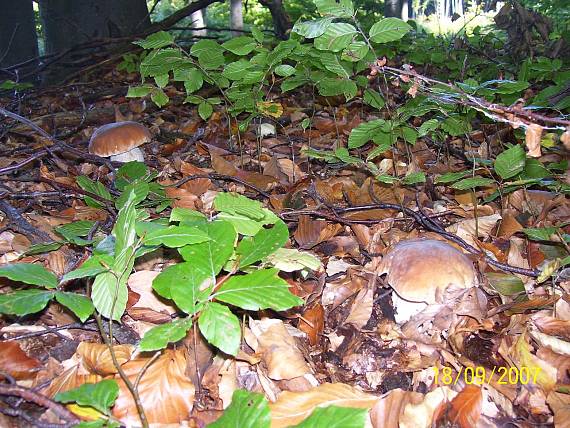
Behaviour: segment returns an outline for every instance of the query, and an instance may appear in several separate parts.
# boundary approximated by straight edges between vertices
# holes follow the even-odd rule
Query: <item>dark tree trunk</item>
[[[243,19],[242,0],[230,0],[230,28],[234,30],[243,30]],[[241,35],[241,32],[232,32],[233,37]]]
[[[280,39],[285,40],[288,38],[288,34],[292,27],[291,21],[287,13],[284,8],[282,0],[259,0],[261,5],[265,6],[270,10],[275,28],[275,35]]]
[[[120,37],[143,32],[150,24],[146,2],[141,0],[40,0],[40,11],[46,42],[46,53],[59,52],[78,44],[105,37]]]
[[[147,5],[145,0],[111,0],[110,16],[110,20],[119,31],[119,36],[126,36],[140,33],[150,26],[151,23]]]
[[[401,18],[402,14],[402,11],[404,0],[385,0],[384,9],[384,16],[387,17],[394,17]]]
[[[103,38],[114,37],[122,37],[143,32],[151,25],[145,0],[39,0],[40,12],[45,39],[45,48],[46,54],[54,54],[61,53],[77,45]],[[43,77],[44,83],[55,83],[67,74],[72,73],[86,61],[90,60],[89,55],[86,51],[82,51],[79,57],[66,57],[66,61],[75,63],[75,66],[69,66],[65,68],[49,68]]]
[[[32,5],[32,0],[0,0],[0,68],[5,68],[32,60],[24,66],[13,68],[8,74],[0,73],[0,81],[7,78],[15,81],[19,81],[19,76],[28,69],[34,68],[37,64],[38,50],[34,13]]]

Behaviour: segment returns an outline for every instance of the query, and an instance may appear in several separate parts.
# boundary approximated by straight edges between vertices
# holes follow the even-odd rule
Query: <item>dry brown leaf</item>
[[[325,317],[324,308],[319,303],[315,303],[312,307],[307,309],[303,312],[302,317],[299,322],[298,328],[303,332],[307,333],[309,340],[310,344],[313,346],[317,344],[320,336],[324,329],[324,315]]]
[[[294,234],[294,237],[298,244],[300,249],[309,249],[322,242],[329,240],[342,230],[342,226],[338,224],[331,224],[323,220],[314,220],[309,217],[304,215],[299,217],[298,227]]]
[[[187,182],[184,188],[197,196],[201,195],[207,191],[211,184],[211,180],[208,178],[200,178]],[[180,164],[180,172],[182,173],[183,177],[195,175],[203,175],[207,173],[205,171],[187,162],[182,161]]]
[[[297,378],[306,374],[311,373],[311,371],[305,360],[294,339],[287,329],[284,323],[280,320],[266,318],[259,321],[250,321],[250,328],[256,337],[258,346],[255,350],[258,355],[260,355],[267,368],[268,375],[271,379],[278,380]]]
[[[418,403],[411,403],[407,404],[400,418],[400,428],[428,428],[432,426],[433,421],[438,409],[445,403],[453,399],[458,394],[447,387],[439,387],[425,395],[423,401]]]
[[[21,348],[18,342],[14,341],[5,341],[0,347],[0,372],[4,372],[18,380],[25,379],[31,379],[35,377],[37,372],[42,366],[40,362],[34,358],[29,357]]]
[[[83,364],[90,372],[104,376],[117,373],[117,369],[114,365],[109,348],[104,344],[83,342],[79,344],[76,352],[82,359]],[[113,348],[117,361],[121,365],[130,360],[134,347],[131,345],[114,345]]]
[[[145,270],[141,270],[130,275],[128,279],[128,284],[129,288],[140,296],[137,302],[132,306],[136,308],[148,308],[158,312],[164,312],[168,314],[174,314],[178,309],[162,301],[157,294],[153,292],[152,285],[153,281],[161,272]]]
[[[446,230],[459,236],[472,245],[476,246],[477,237],[487,239],[501,217],[500,213],[487,216],[483,216],[471,219],[466,219],[454,224],[446,229]]]
[[[525,143],[528,150],[527,154],[531,157],[541,157],[541,138],[543,130],[543,127],[537,124],[531,124],[526,128],[525,139]]]
[[[554,426],[557,428],[570,428],[570,396],[567,394],[556,392],[551,392],[547,397],[547,402],[551,409],[554,415]]]
[[[480,387],[475,385],[466,385],[445,408],[441,408],[437,420],[436,425],[440,426],[444,426],[448,424],[462,428],[469,428],[477,426],[478,421],[481,415],[482,407],[482,401],[483,395]]]
[[[210,152],[211,162],[212,166],[217,173],[227,175],[233,176],[237,175],[238,169],[231,163],[226,160],[221,156],[213,152]]]
[[[80,366],[76,365],[68,369],[51,381],[50,385],[42,391],[47,397],[53,398],[58,393],[67,391],[78,387],[87,383],[96,383],[103,379],[101,376],[94,374],[80,374]]]
[[[352,324],[359,329],[363,328],[371,317],[373,308],[374,298],[374,287],[368,287],[360,290],[353,303],[349,314],[345,321],[346,324]]]
[[[316,407],[326,407],[332,405],[343,407],[363,408],[368,409],[372,408],[378,400],[378,397],[363,392],[351,386],[340,383],[331,384],[326,383],[306,392],[292,392],[286,391],[281,394],[276,402],[269,405],[272,419],[271,428],[277,428],[286,427],[297,424],[309,416]]]
[[[195,388],[193,384],[185,374],[186,364],[186,358],[183,349],[175,350],[167,350],[146,370],[138,386],[138,392],[149,423],[159,423],[164,424],[181,422],[188,419],[193,407]],[[122,380],[116,375],[120,388],[119,396],[113,409],[113,415],[118,418],[124,423],[134,425],[140,425],[138,414],[131,394]],[[127,363],[122,367],[129,379],[134,382],[144,365],[148,363],[149,358],[138,358]]]
[[[182,208],[196,209],[199,203],[199,199],[196,195],[189,191],[183,188],[167,187],[165,189],[166,196],[174,200],[172,206]]]
[[[424,400],[424,395],[420,393],[411,391],[405,391],[401,389],[395,389],[390,391],[379,399],[370,412],[371,423],[374,428],[399,428],[399,423],[400,415],[403,414],[405,407],[408,403],[420,403]]]

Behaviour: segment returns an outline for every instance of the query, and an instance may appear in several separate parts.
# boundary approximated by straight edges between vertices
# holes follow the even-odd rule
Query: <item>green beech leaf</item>
[[[38,312],[44,309],[49,301],[53,298],[54,292],[45,290],[35,289],[30,289],[26,290],[21,290],[5,294],[0,294],[0,313],[17,315],[21,316]]]
[[[245,216],[251,219],[258,220],[262,220],[266,215],[260,202],[253,200],[241,195],[232,193],[219,193],[214,200],[214,206],[217,211]]]
[[[251,69],[254,65],[248,61],[244,59],[240,59],[240,60],[227,64],[222,72],[223,76],[231,80],[240,80],[244,78],[245,73]]]
[[[331,16],[337,18],[351,18],[354,14],[354,6],[351,0],[342,0],[338,1],[334,0],[314,0],[315,5],[318,11],[322,15],[327,16]]]
[[[163,229],[152,231],[143,237],[143,243],[146,245],[164,245],[171,248],[181,247],[185,245],[207,241],[209,239],[205,232],[193,226],[170,226],[170,227]]]
[[[112,256],[103,254],[94,255],[88,259],[78,268],[68,273],[63,276],[62,281],[68,281],[76,279],[94,276],[105,271],[109,270],[109,267],[112,266],[114,260]]]
[[[208,425],[208,428],[226,428],[230,427],[249,428],[269,428],[271,424],[271,417],[268,404],[263,394],[250,392],[245,390],[234,390],[231,404],[224,412],[221,417],[214,422]]]
[[[252,38],[248,36],[238,36],[231,39],[222,44],[222,47],[231,52],[237,55],[246,55],[250,53],[256,48],[257,42]]]
[[[198,211],[186,208],[176,207],[172,209],[169,220],[171,222],[186,222],[184,223],[202,222],[208,218],[205,215]]]
[[[279,76],[284,77],[288,77],[294,74],[295,72],[295,68],[289,65],[285,64],[280,64],[282,65],[276,66],[274,72]]]
[[[476,176],[477,177],[471,177],[463,179],[453,184],[451,187],[458,190],[464,190],[473,189],[477,187],[483,187],[492,185],[496,182],[493,179]]]
[[[198,320],[198,324],[201,332],[208,341],[208,342],[227,354],[235,356],[238,353],[241,339],[241,331],[239,319],[233,314],[227,306],[213,302],[209,302],[201,312]]]
[[[418,171],[420,172],[415,172],[408,174],[402,179],[402,183],[406,184],[407,185],[411,185],[420,183],[424,183],[426,180],[426,176],[424,172]]]
[[[418,129],[419,137],[427,135],[430,132],[436,130],[439,125],[439,121],[436,119],[429,119],[421,124],[421,125]]]
[[[129,86],[128,91],[126,95],[127,98],[131,98],[144,97],[148,95],[152,92],[153,87],[150,85],[143,85],[141,86]]]
[[[321,36],[332,22],[334,18],[332,17],[323,17],[325,18],[316,19],[308,21],[297,21],[293,27],[292,32],[300,35],[307,38],[315,38]]]
[[[219,220],[222,220],[231,223],[235,229],[238,233],[247,236],[251,236],[255,235],[263,228],[263,224],[259,221],[253,220],[248,217],[240,215],[222,212],[215,217]]]
[[[541,228],[524,228],[523,231],[531,240],[544,241],[551,241],[551,236],[557,233],[558,227],[543,227]]]
[[[411,26],[400,19],[396,18],[384,18],[377,22],[370,28],[369,35],[371,40],[376,43],[385,43],[395,41],[400,39],[411,30]]]
[[[74,402],[81,406],[87,406],[92,407],[102,413],[108,413],[109,409],[115,402],[119,394],[119,387],[116,381],[112,379],[107,379],[94,384],[84,384],[77,388],[57,394],[54,399],[59,402],[66,403]]]
[[[190,262],[196,267],[208,273],[212,278],[216,277],[233,253],[235,244],[237,239],[237,234],[235,229],[231,223],[222,220],[218,220],[207,224],[200,227],[205,232],[209,240],[201,243],[184,246],[178,250],[184,260]]]
[[[84,323],[91,315],[94,311],[94,307],[92,302],[88,297],[76,293],[66,292],[56,292],[55,297],[58,302],[70,310]]]
[[[373,107],[378,109],[382,109],[384,107],[385,103],[385,102],[381,94],[371,89],[366,89],[364,93],[364,98],[363,98],[365,103]]]
[[[362,146],[369,141],[374,139],[377,134],[388,131],[388,124],[385,120],[381,119],[377,119],[367,122],[363,123],[352,129],[351,133],[348,140],[348,148],[357,148]]]
[[[287,226],[283,221],[279,220],[275,224],[273,228],[269,229],[261,229],[257,234],[252,237],[244,237],[235,251],[239,261],[239,267],[243,268],[252,264],[266,257],[274,252],[285,244],[289,238],[289,234]]]
[[[341,407],[332,405],[330,406],[321,408],[319,407],[315,408],[309,417],[300,423],[290,428],[318,428],[322,427],[333,428],[364,428],[366,425],[368,409]]]
[[[10,264],[0,267],[0,277],[5,277],[11,280],[25,283],[27,284],[40,286],[46,288],[56,288],[58,283],[57,277],[50,271],[38,264],[24,263],[13,263],[15,264]]]
[[[159,274],[153,281],[153,288],[160,296],[173,300],[180,309],[191,315],[193,315],[199,308],[199,303],[205,298],[204,296],[208,291],[208,287],[212,285],[215,280],[209,272],[196,266],[190,262],[183,262],[169,267]]]
[[[320,36],[314,39],[314,45],[316,49],[325,51],[338,52],[349,46],[357,32],[355,27],[347,23],[332,23],[327,28],[325,32]]]
[[[524,149],[520,145],[516,145],[499,154],[496,158],[494,165],[495,172],[504,180],[515,176],[521,173],[525,166],[526,157]]]
[[[357,62],[361,60],[368,54],[369,50],[369,46],[365,42],[356,40],[352,42],[342,51],[341,58],[343,61]],[[365,82],[364,86],[368,85],[368,80],[363,76],[359,76],[364,78]]]
[[[97,310],[105,317],[110,319],[119,320],[123,314],[126,307],[128,296],[128,292],[126,283],[126,279],[117,278],[112,272],[104,272],[97,275],[93,283],[91,296],[93,303]]]
[[[257,310],[270,308],[276,310],[283,310],[303,304],[303,300],[292,294],[289,290],[287,282],[277,276],[277,269],[263,269],[244,275],[236,275],[227,280],[218,290],[213,296],[218,300],[237,306],[243,309],[256,311]]]
[[[284,248],[280,248],[264,260],[269,263],[281,271],[290,272],[307,269],[313,270],[317,270],[322,266],[319,258],[307,252],[302,252],[295,249]]]
[[[153,351],[165,348],[169,343],[177,342],[185,337],[188,331],[192,326],[192,320],[191,316],[186,318],[180,319],[154,327],[146,332],[139,344],[140,350],[144,352],[149,351]]]
[[[198,112],[200,116],[203,120],[206,120],[212,115],[213,111],[213,106],[209,103],[205,102],[201,102],[198,106]]]
[[[517,294],[524,293],[525,291],[524,285],[521,279],[511,274],[502,273],[496,272],[486,272],[485,275],[489,281],[490,286],[502,295],[507,296],[511,296]]]
[[[174,37],[169,33],[165,31],[160,31],[147,36],[144,40],[132,42],[135,44],[140,46],[144,49],[158,49],[170,45],[174,42]]]

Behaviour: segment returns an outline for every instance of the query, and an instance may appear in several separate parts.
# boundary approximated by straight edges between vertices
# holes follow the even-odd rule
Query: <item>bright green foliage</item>
[[[153,244],[176,246],[184,261],[166,268],[153,280],[153,289],[162,297],[173,300],[177,307],[190,317],[156,327],[147,333],[141,343],[141,350],[161,349],[171,342],[179,341],[191,326],[190,321],[195,316],[201,332],[210,343],[226,353],[235,355],[239,349],[241,334],[239,320],[223,302],[247,310],[267,309],[282,310],[302,304],[302,300],[291,294],[286,281],[278,277],[276,269],[262,269],[245,274],[239,273],[240,269],[249,268],[255,263],[271,263],[267,258],[283,246],[289,237],[288,228],[282,221],[258,202],[239,195],[219,193],[214,201],[214,208],[220,212],[212,221],[208,221],[199,213],[189,210],[175,210],[171,215],[171,221],[179,221],[180,225],[162,226],[151,222],[137,223],[137,231],[143,238],[143,243],[149,243],[144,236],[151,236]],[[244,235],[241,231],[243,224],[232,221],[238,217],[257,226],[253,233]],[[172,237],[172,230],[185,233],[175,235],[175,242],[156,241],[157,237]],[[299,264],[299,269],[305,269],[306,265]],[[273,224],[271,228],[264,227]]]
[[[309,417],[300,423],[294,426],[296,428],[318,428],[322,427],[333,428],[362,428],[366,426],[366,424],[368,409],[363,409],[333,406],[330,406],[322,408],[316,407]]]
[[[47,288],[55,288],[58,283],[57,277],[52,272],[37,264],[21,263],[16,263],[0,267],[0,277],[5,277],[15,281],[23,282],[27,284],[40,286]]]
[[[255,393],[238,389],[233,394],[231,403],[222,416],[213,423],[209,424],[207,428],[224,428],[229,427],[252,428],[269,428],[271,424],[271,419],[270,412],[267,401],[263,394]]]
[[[111,379],[103,380],[95,384],[84,384],[77,388],[65,392],[59,393],[55,396],[55,400],[59,402],[66,403],[74,402],[81,406],[88,406],[93,408],[104,414],[110,414],[110,408],[118,397],[119,393],[119,387],[116,381]]]

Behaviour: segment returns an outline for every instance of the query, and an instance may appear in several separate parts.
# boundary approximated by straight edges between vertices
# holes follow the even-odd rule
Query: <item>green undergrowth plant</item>
[[[120,320],[126,308],[128,291],[127,282],[137,258],[163,247],[176,249],[181,261],[166,268],[153,282],[153,290],[162,297],[173,301],[183,314],[179,318],[150,330],[141,341],[140,348],[144,351],[160,349],[182,338],[195,322],[208,342],[227,354],[236,355],[240,344],[242,330],[234,310],[251,311],[266,309],[281,311],[303,304],[302,300],[291,293],[286,281],[278,276],[279,271],[307,271],[319,268],[320,262],[313,255],[282,247],[290,236],[285,223],[259,202],[237,194],[219,193],[216,197],[209,217],[197,211],[179,208],[172,209],[169,215],[150,220],[146,203],[153,178],[142,164],[132,163],[118,173],[115,186],[124,189],[116,199],[99,183],[89,181],[85,176],[77,179],[93,193],[110,199],[119,209],[111,234],[89,239],[84,238],[93,225],[86,221],[71,223],[56,230],[65,238],[58,245],[68,244],[89,247],[91,255],[81,266],[59,278],[41,265],[26,263],[13,263],[0,268],[0,276],[34,287],[16,290],[0,296],[0,313],[22,316],[41,311],[53,299],[70,309],[84,322],[95,310],[107,319]],[[68,283],[83,278],[93,278],[90,298],[82,294],[64,291]]]
[[[570,110],[570,97],[551,98],[563,91],[570,76],[568,64],[561,60],[538,56],[516,64],[508,61],[504,46],[506,38],[500,33],[477,27],[469,33],[447,39],[422,32],[413,21],[407,23],[395,18],[378,19],[365,32],[356,18],[355,8],[351,0],[314,0],[319,18],[295,23],[289,40],[274,42],[254,27],[251,36],[239,36],[220,44],[214,40],[200,40],[187,51],[176,44],[173,36],[165,32],[156,33],[136,43],[145,49],[146,55],[139,66],[143,84],[129,89],[129,97],[148,96],[161,106],[169,101],[163,89],[169,84],[182,85],[186,92],[185,102],[198,105],[198,114],[206,121],[219,104],[239,123],[239,130],[245,130],[254,119],[261,116],[278,117],[281,111],[271,94],[279,90],[283,93],[308,87],[324,97],[342,95],[347,101],[358,97],[375,115],[351,130],[346,146],[337,142],[332,150],[305,149],[310,158],[365,168],[383,184],[414,185],[426,182],[425,172],[412,172],[402,176],[387,173],[378,165],[385,151],[400,143],[412,146],[422,137],[440,143],[453,138],[470,136],[473,122],[492,123],[496,118],[485,109],[463,103],[476,97],[492,103],[509,105],[523,98],[530,109],[550,108],[562,112]],[[457,183],[447,175],[440,179],[442,184],[450,183],[457,189],[472,189],[494,183],[500,188],[490,199],[521,187],[544,186],[557,191],[568,192],[570,187],[557,177],[566,170],[564,165],[544,164],[535,159],[524,160],[525,151],[504,146],[507,152],[500,157],[515,160],[516,168],[501,168],[503,160],[471,159],[474,167],[459,178],[468,180]],[[419,81],[413,77],[403,78],[397,73],[371,78],[370,69],[382,56],[417,69],[427,68],[436,76],[442,76],[442,83]],[[387,102],[381,89],[393,77],[404,92],[411,95]],[[541,144],[544,149],[558,150],[559,128],[553,127],[543,133]],[[205,83],[217,87],[221,96],[205,98],[198,94]],[[524,129],[515,131],[519,140],[525,139]],[[490,60],[488,51],[499,55]],[[302,124],[304,130],[311,125],[308,121]]]

